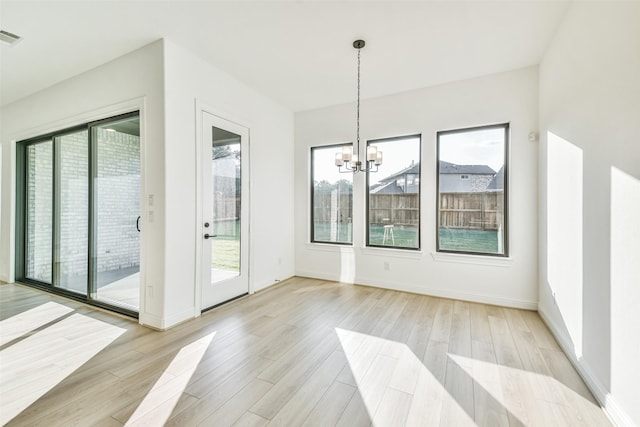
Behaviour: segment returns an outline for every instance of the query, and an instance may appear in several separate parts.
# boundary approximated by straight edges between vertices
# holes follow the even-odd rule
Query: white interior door
[[[247,128],[203,111],[202,116],[202,151],[201,162],[202,178],[201,193],[202,207],[201,242],[202,266],[201,309],[204,310],[247,293],[249,289],[248,229],[249,221],[249,197],[248,156],[249,132]]]

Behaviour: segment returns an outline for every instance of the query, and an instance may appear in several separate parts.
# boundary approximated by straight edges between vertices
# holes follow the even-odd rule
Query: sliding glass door
[[[17,194],[17,207],[16,272],[17,280],[48,290],[128,314],[134,315],[139,311],[140,303],[139,271],[140,267],[140,129],[139,116],[137,112],[57,132],[17,144],[18,179]]]
[[[94,275],[90,297],[102,302],[138,311],[139,305],[140,233],[140,152],[139,121],[138,117],[130,117],[122,120],[105,122],[92,128],[94,158],[93,179],[93,254],[92,259]]]

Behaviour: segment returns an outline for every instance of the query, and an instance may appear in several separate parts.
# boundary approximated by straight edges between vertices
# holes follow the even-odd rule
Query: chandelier
[[[366,162],[361,161],[359,157],[360,153],[360,58],[361,50],[365,45],[364,40],[357,40],[353,42],[353,46],[357,51],[357,103],[356,126],[356,147],[355,151],[349,147],[345,147],[335,155],[335,164],[341,173],[374,172],[378,172],[378,166],[382,164],[382,152],[377,150],[376,146],[368,146],[366,152]]]

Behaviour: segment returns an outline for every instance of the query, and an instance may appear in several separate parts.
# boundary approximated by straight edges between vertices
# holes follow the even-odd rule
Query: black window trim
[[[329,241],[315,240],[314,231],[315,227],[314,226],[314,149],[325,149],[336,148],[336,149],[349,146],[353,147],[353,142],[345,142],[343,143],[338,143],[325,145],[311,146],[309,158],[310,160],[310,174],[309,178],[310,190],[310,210],[309,214],[310,222],[310,243],[329,245],[335,245],[353,247],[353,213],[352,216],[352,231],[351,242],[333,242]]]
[[[508,213],[509,209],[509,165],[510,127],[510,122],[500,123],[440,131],[436,131],[436,201],[435,205],[436,213],[435,231],[436,241],[436,252],[441,253],[462,254],[466,255],[487,256],[505,258],[509,258],[509,217]],[[447,249],[440,249],[439,229],[440,219],[440,189],[439,185],[440,169],[440,136],[466,132],[501,128],[504,129],[504,204],[503,221],[504,225],[503,236],[503,254],[482,252],[462,251]]]

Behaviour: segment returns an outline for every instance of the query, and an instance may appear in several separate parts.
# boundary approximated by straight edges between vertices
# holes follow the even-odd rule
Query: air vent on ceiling
[[[9,32],[4,30],[0,30],[0,41],[9,45],[12,45],[16,43],[21,40],[21,37]]]

